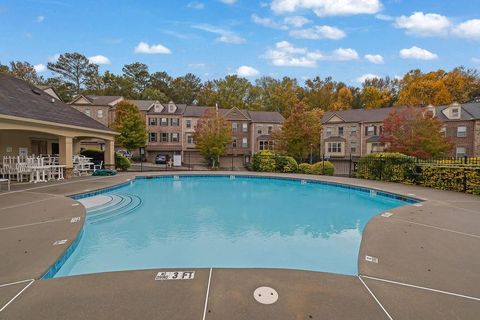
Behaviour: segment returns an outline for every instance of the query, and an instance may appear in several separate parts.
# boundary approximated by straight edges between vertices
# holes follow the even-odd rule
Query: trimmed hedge
[[[365,179],[414,184],[444,190],[463,192],[480,195],[480,170],[473,165],[463,160],[442,160],[431,163],[413,158],[399,153],[379,153],[365,156],[360,159],[358,164],[356,177]]]
[[[79,153],[83,156],[90,158],[92,158],[92,162],[93,162],[96,164],[100,164],[100,162],[104,161],[104,151],[96,149],[85,149],[87,150],[83,150]]]
[[[299,173],[323,175],[333,175],[334,171],[334,167],[333,164],[327,161],[323,162],[318,162],[312,165],[305,163],[298,165],[297,161],[293,157],[275,154],[271,151],[260,151],[253,155],[250,168],[254,171],[266,172]]]
[[[117,153],[115,153],[115,167],[120,170],[123,171],[125,171],[129,169],[131,165],[130,161],[125,157],[124,156]]]
[[[356,175],[359,178],[373,180],[377,180],[393,182],[414,183],[416,174],[416,159],[399,153],[374,153],[363,157],[359,160]]]
[[[321,161],[311,165],[307,163],[303,163],[299,165],[299,172],[306,174],[327,175],[333,175],[334,173],[334,166],[331,162],[327,161]]]

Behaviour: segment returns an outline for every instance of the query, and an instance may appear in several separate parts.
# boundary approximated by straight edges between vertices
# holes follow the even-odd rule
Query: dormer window
[[[163,111],[163,106],[159,103],[155,103],[154,106],[154,111],[155,113],[159,113]]]
[[[174,104],[171,100],[168,105],[168,111],[169,113],[173,113],[175,112],[177,108],[175,104],[175,102]]]
[[[452,119],[456,119],[460,118],[460,107],[452,107],[450,111],[450,116]]]

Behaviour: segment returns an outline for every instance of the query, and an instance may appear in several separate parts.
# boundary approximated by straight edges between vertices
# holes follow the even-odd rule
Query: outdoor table
[[[47,182],[46,177],[46,171],[52,166],[30,166],[30,167],[32,171],[30,182],[35,182],[33,183],[42,182]],[[41,177],[40,175],[41,173]]]

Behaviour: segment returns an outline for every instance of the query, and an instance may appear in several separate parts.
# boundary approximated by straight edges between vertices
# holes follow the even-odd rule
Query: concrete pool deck
[[[371,219],[364,231],[359,257],[359,277],[317,272],[271,269],[195,269],[195,279],[178,281],[154,281],[155,276],[161,269],[102,273],[44,280],[39,279],[63,253],[81,231],[85,217],[85,208],[67,196],[110,187],[134,178],[134,173],[120,174],[114,177],[84,177],[61,182],[13,185],[12,191],[0,193],[0,319],[246,319],[478,319],[480,312],[480,197],[465,194],[392,183],[324,176],[269,174],[246,172],[151,172],[137,175],[223,174],[290,177],[341,183],[377,189],[425,200],[418,206],[410,205],[390,210],[391,215],[379,215]],[[271,305],[260,305],[253,297],[253,291],[259,286],[270,286],[278,292],[279,300]]]

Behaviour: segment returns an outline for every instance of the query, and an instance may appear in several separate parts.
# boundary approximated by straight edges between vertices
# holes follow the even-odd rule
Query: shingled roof
[[[66,125],[70,125],[100,130],[107,131],[113,131],[100,123],[61,101],[52,98],[51,96],[35,86],[21,80],[0,73],[0,115],[6,115],[44,121]]]

